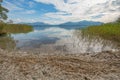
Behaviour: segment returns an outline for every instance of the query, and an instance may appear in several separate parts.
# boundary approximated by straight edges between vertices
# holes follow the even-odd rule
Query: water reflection
[[[82,27],[73,26],[75,27],[69,27],[69,28],[65,26],[64,27],[54,26],[55,27],[47,26],[35,26],[33,31],[32,31],[28,33],[11,34],[11,36],[7,36],[7,37],[3,39],[5,39],[4,41],[1,37],[0,39],[2,43],[0,43],[1,47],[5,47],[2,45],[6,45],[4,46],[9,47],[8,44],[13,45],[11,48],[21,50],[30,51],[34,51],[34,52],[38,50],[39,52],[46,53],[60,52],[74,53],[91,53],[105,51],[111,50],[115,50],[116,47],[110,42],[102,39],[94,39],[90,40],[89,38],[81,36],[80,32],[77,32],[76,28],[77,29]],[[104,43],[105,41],[105,45]]]
[[[114,45],[112,41],[105,40],[99,37],[92,37],[92,38],[89,36],[84,36],[81,34],[81,30],[74,30],[70,38],[66,39],[65,38],[63,42],[67,42],[67,44],[69,44],[67,47],[68,50],[73,53],[93,53],[105,51],[116,51],[117,50],[117,46],[115,44]]]
[[[34,27],[34,31],[27,34],[15,34],[17,35],[13,34],[12,33],[12,37],[14,37],[14,41],[15,40],[19,41],[17,43],[17,48],[23,49],[24,48],[28,48],[26,49],[30,48],[28,49],[33,48],[39,48],[44,45],[51,45],[51,46],[55,44],[56,42],[62,38],[65,38],[70,36],[71,35],[70,32],[72,30],[63,29],[65,28],[55,27],[45,27],[44,29],[41,27]]]

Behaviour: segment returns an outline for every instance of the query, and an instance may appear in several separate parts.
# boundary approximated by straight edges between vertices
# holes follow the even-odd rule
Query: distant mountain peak
[[[71,25],[76,26],[74,25],[79,26],[85,26],[94,25],[98,25],[102,24],[102,22],[98,22],[92,21],[82,20],[84,21],[74,22],[69,22],[61,24],[59,25],[69,25],[73,26]]]
[[[68,22],[60,24],[57,25],[60,26],[87,26],[94,25],[98,25],[102,24],[102,22],[98,22],[92,21],[82,20],[84,21],[74,22]],[[53,25],[49,24],[41,22],[35,22],[33,23],[20,23],[22,24],[35,25],[42,25],[40,26],[50,25],[52,26]]]

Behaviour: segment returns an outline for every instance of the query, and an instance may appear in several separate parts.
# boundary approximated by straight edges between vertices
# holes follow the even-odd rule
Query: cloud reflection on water
[[[80,37],[78,39],[77,35],[74,34],[75,29],[67,29],[59,27],[47,27],[41,30],[40,31],[40,26],[38,31],[38,29],[36,29],[32,32],[27,34],[25,34],[11,35],[15,38],[13,39],[18,41],[17,46],[19,48],[44,48],[44,46],[48,46],[53,48],[54,50],[58,49],[56,50],[62,50],[66,51],[70,53],[91,53],[95,52],[108,51],[114,50],[113,44],[109,43],[109,42],[105,45],[103,44],[104,40],[100,39],[102,40],[97,41],[96,39],[91,41],[89,39]],[[49,52],[49,49],[48,50]]]

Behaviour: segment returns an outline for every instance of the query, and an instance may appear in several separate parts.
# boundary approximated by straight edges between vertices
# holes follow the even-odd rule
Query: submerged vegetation
[[[15,49],[16,43],[11,36],[6,36],[8,35],[4,36],[0,36],[0,48],[2,49],[6,49],[4,50],[8,49],[6,50],[11,50]]]
[[[82,30],[82,33],[85,37],[85,35],[96,36],[100,37],[104,39],[113,41],[118,43],[119,41],[120,43],[120,22],[113,22],[115,23],[110,23],[104,24],[97,26],[91,26],[86,28]]]
[[[15,34],[20,33],[27,33],[32,31],[33,30],[32,26],[21,24],[10,24],[0,23],[0,34],[7,34],[11,33]]]

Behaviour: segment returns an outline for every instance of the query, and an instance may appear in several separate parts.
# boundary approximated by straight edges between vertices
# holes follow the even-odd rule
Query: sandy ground
[[[120,52],[104,52],[96,54],[43,54],[31,53],[16,51],[6,51],[0,50],[0,80],[120,80]]]

